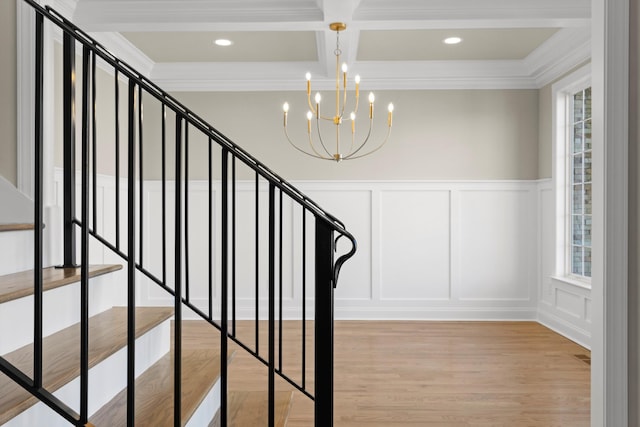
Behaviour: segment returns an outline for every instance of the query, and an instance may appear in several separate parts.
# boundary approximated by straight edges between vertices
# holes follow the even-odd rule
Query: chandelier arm
[[[331,159],[330,155],[331,154],[327,152],[327,155],[330,157],[326,157],[320,153],[318,151],[315,146],[313,142],[313,139],[310,133],[308,135],[309,140],[309,144],[313,152],[319,157],[325,159]]]
[[[310,94],[308,94],[307,99],[310,110],[313,114],[315,116],[327,121],[333,121],[333,117],[331,117],[323,116],[322,114],[318,115],[318,112],[316,106],[315,108],[313,104],[311,101]]]
[[[348,152],[351,153],[352,153],[355,142],[355,131],[356,130],[352,131],[352,135],[350,147]]]
[[[347,92],[346,81],[345,84],[343,88],[343,100],[342,107],[340,113],[340,114],[341,119],[344,115],[344,113],[347,101]]]
[[[308,102],[308,106],[309,106],[311,112],[315,115],[317,115],[317,113],[316,109],[313,105],[311,101],[311,98],[309,93],[307,97]]]
[[[351,150],[350,150],[349,154],[344,157],[347,159],[353,156],[357,153],[366,145],[369,140],[372,133],[372,119],[370,119],[368,132],[365,138],[355,151]]]
[[[329,157],[333,158],[333,157],[327,149],[322,138],[321,132],[320,129],[319,120],[316,120],[318,136],[320,142],[324,150],[327,154]],[[312,141],[310,136],[310,141],[312,146],[313,146]]]
[[[343,160],[349,160],[361,158],[368,155],[372,154],[379,150],[386,144],[388,140],[390,135],[391,127],[389,127],[385,138],[383,142],[376,148],[369,152],[362,154],[358,156],[354,156],[355,152],[347,157],[343,158]]]
[[[291,146],[302,153],[315,158],[326,160],[334,160],[331,158],[322,156],[313,149],[313,145],[311,145],[313,150],[315,154],[307,152],[307,151],[302,149],[295,144],[290,138],[286,126],[284,129],[288,142],[292,145]]]

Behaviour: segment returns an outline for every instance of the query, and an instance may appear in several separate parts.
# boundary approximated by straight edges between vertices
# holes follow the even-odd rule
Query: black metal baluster
[[[90,120],[91,114],[90,107],[90,83],[94,76],[91,67],[91,57],[92,53],[87,46],[83,46],[83,68],[82,77],[83,81],[82,98],[82,150],[81,172],[82,176],[81,185],[81,215],[82,219],[81,228],[81,264],[80,339],[80,424],[86,424],[88,420],[88,380],[89,362],[88,358],[89,348],[89,301],[88,297],[89,275],[89,183]]]
[[[334,306],[333,265],[333,257],[335,246],[332,229],[325,219],[316,216],[315,221],[315,337],[314,353],[315,365],[314,373],[315,377],[315,427],[328,427],[333,425],[333,367],[334,353],[333,348],[334,344],[333,321]]]
[[[162,259],[162,283],[166,285],[167,284],[166,275],[167,255],[166,232],[166,105],[162,102],[162,136],[161,141],[162,169],[161,173],[162,185]]]
[[[143,253],[144,247],[144,229],[143,225],[144,219],[144,180],[143,165],[144,161],[143,152],[143,89],[138,85],[138,146],[139,154],[138,152],[139,168],[139,239],[138,243],[139,249],[139,264],[142,268],[144,261]]]
[[[128,140],[127,144],[128,158],[128,172],[127,177],[128,181],[127,208],[128,212],[127,223],[128,228],[127,249],[127,427],[135,427],[135,304],[136,246],[135,242],[136,230],[136,212],[135,207],[136,193],[136,155],[135,141],[136,111],[136,83],[130,78],[128,85]]]
[[[71,34],[64,32],[63,41],[63,138],[64,142],[63,153],[63,183],[64,193],[63,210],[64,236],[63,263],[61,267],[66,268],[76,267],[76,231],[74,221],[76,213],[76,178],[75,174],[76,168],[76,83],[76,42]]]
[[[275,239],[275,185],[270,181],[269,188],[269,198],[268,202],[269,206],[269,228],[268,232],[269,238],[268,242],[269,248],[268,260],[269,264],[269,273],[268,286],[269,290],[268,315],[268,392],[268,427],[274,427],[275,419],[275,267],[276,246]]]
[[[256,170],[255,179],[255,347],[256,355],[260,355],[259,344],[259,241],[260,243],[259,234],[259,176]]]
[[[35,389],[42,388],[43,318],[43,285],[42,278],[43,256],[43,139],[43,84],[44,80],[43,69],[44,20],[42,14],[36,13],[35,65],[35,111],[34,124],[35,128],[34,153],[34,281],[34,367],[33,381]]]
[[[182,373],[181,366],[182,362],[181,358],[182,352],[182,303],[182,253],[181,249],[182,219],[182,212],[181,208],[182,196],[181,191],[182,185],[181,181],[182,169],[182,117],[176,112],[176,126],[175,181],[175,287],[174,314],[175,318],[174,329],[174,427],[181,427],[181,387]]]
[[[92,230],[97,233],[98,229],[97,224],[97,127],[97,118],[96,111],[97,107],[96,72],[96,56],[94,53],[91,57],[91,73],[92,77],[91,86],[91,102],[92,106],[91,117],[92,141],[91,149],[92,167],[92,223],[93,227]]]
[[[184,249],[185,255],[184,259],[185,269],[185,291],[186,301],[190,303],[190,279],[189,275],[190,271],[189,266],[189,122],[185,120],[184,148],[185,156],[184,165],[185,173],[184,187],[185,185],[184,196]]]
[[[232,276],[232,336],[236,337],[236,157],[233,153],[231,157],[232,161],[232,233],[232,262],[231,260]]]
[[[304,390],[306,387],[306,208],[302,205],[302,374],[301,385]]]
[[[213,192],[212,161],[213,163],[212,154],[212,140],[210,136],[208,139],[208,300],[209,320],[213,320],[213,243]]]
[[[120,130],[119,107],[119,72],[116,67],[114,75],[115,115],[115,187],[115,231],[116,249],[120,250],[120,172]]]
[[[222,250],[221,255],[221,358],[221,370],[220,379],[221,383],[220,426],[227,426],[228,382],[228,360],[227,356],[228,352],[228,157],[229,151],[223,147],[222,152],[221,177],[221,246]]]
[[[278,358],[279,372],[283,372],[282,362],[283,358],[282,356],[283,350],[283,299],[282,295],[283,289],[283,276],[282,272],[283,264],[283,201],[283,194],[281,189],[279,192],[279,250],[278,258],[279,290],[278,296],[279,294],[279,330],[278,341],[279,347]]]

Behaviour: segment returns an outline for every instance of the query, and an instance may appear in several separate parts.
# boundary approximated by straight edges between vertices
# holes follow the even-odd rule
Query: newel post
[[[333,271],[335,246],[333,228],[322,219],[317,217],[315,229],[315,342],[314,350],[315,354],[315,427],[326,427],[333,426],[333,394],[334,376],[333,372],[334,358],[334,294]]]

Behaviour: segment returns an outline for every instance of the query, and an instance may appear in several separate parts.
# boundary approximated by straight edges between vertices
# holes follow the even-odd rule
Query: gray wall
[[[0,62],[0,175],[16,186],[17,181],[16,152],[17,131],[16,126],[16,5],[15,0],[1,0],[0,5],[0,58],[3,58]]]
[[[219,130],[286,179],[295,180],[459,180],[518,180],[538,178],[538,90],[435,90],[431,91],[384,91],[376,93],[377,118],[382,126],[374,131],[374,137],[383,137],[386,123],[386,103],[393,101],[395,106],[393,130],[388,144],[375,154],[366,158],[340,163],[312,159],[299,153],[289,146],[282,129],[282,104],[286,101],[290,102],[289,125],[291,138],[306,144],[306,100],[304,92],[198,93],[176,93],[177,97]],[[149,156],[144,175],[151,179],[157,179],[160,175],[159,128],[152,123],[161,120],[158,106],[145,103],[145,156]],[[191,178],[205,178],[203,166],[194,165],[190,174]],[[194,144],[193,154],[189,157],[203,158],[205,144]],[[335,141],[333,134],[328,133],[326,139]]]

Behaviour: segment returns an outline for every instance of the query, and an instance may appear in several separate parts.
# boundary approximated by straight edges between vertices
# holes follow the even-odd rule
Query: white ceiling
[[[590,0],[134,0],[66,0],[66,4],[73,3],[73,20],[82,28],[93,33],[106,46],[168,90],[297,90],[304,86],[304,74],[309,70],[314,77],[314,88],[330,88],[334,83],[336,33],[328,29],[329,23],[338,21],[347,23],[347,30],[340,33],[340,47],[351,72],[361,74],[363,87],[370,89],[499,88],[539,88],[590,58]],[[440,42],[448,35],[462,36],[463,44],[447,47]],[[211,43],[220,36],[234,40],[232,47],[220,48]]]

